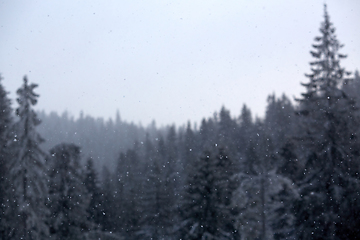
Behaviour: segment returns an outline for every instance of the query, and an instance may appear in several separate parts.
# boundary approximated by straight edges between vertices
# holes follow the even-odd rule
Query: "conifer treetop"
[[[37,101],[37,99],[39,96],[38,94],[34,93],[34,89],[39,86],[36,84],[31,83],[33,84],[28,85],[28,81],[27,76],[24,76],[23,80],[24,82],[23,86],[17,90],[17,93],[19,97],[17,99],[19,106],[16,110],[16,114],[20,117],[23,113],[29,111],[30,109],[30,105],[36,105]]]
[[[16,123],[17,127],[17,133],[18,131],[17,137],[24,140],[29,137],[34,140],[38,143],[41,143],[45,140],[36,132],[35,127],[39,125],[41,122],[34,110],[32,108],[33,105],[36,105],[39,95],[34,92],[34,89],[39,86],[33,83],[28,85],[28,80],[25,75],[23,79],[24,83],[17,91],[18,99],[17,97],[18,107],[16,110],[16,114],[19,118],[19,122]]]
[[[326,96],[333,95],[336,91],[347,77],[352,73],[347,71],[342,67],[340,65],[340,60],[348,56],[338,52],[344,46],[337,39],[335,32],[335,28],[331,22],[327,11],[327,7],[325,3],[324,8],[324,20],[321,24],[320,30],[321,36],[315,37],[315,41],[316,43],[311,46],[315,49],[309,52],[315,60],[310,63],[312,73],[304,75],[310,79],[310,83],[301,84],[307,88],[307,93],[302,94],[304,98],[316,95],[315,92],[319,96]]]

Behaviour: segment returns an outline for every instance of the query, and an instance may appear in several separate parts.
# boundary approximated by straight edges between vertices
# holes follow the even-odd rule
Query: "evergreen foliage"
[[[126,215],[122,208],[118,208],[118,204],[114,204],[118,201],[122,199],[116,198],[116,187],[114,186],[114,182],[111,174],[108,168],[105,165],[102,170],[102,195],[103,199],[102,204],[103,208],[101,219],[102,231],[107,232],[111,232],[116,230],[120,232],[124,229],[125,225],[119,225],[119,220],[125,219]]]
[[[8,146],[10,137],[10,131],[12,123],[12,119],[11,112],[12,112],[10,99],[8,98],[8,94],[5,90],[1,82],[2,78],[0,74],[0,238],[4,240],[10,231],[8,222],[5,215],[6,207],[7,195],[6,191],[10,188],[10,184],[6,175],[8,171],[10,154]]]
[[[237,218],[237,228],[241,233],[243,239],[280,239],[288,237],[292,231],[294,217],[291,210],[286,203],[294,201],[297,197],[297,193],[294,185],[288,177],[278,173],[278,155],[276,154],[275,147],[272,142],[271,138],[266,135],[267,129],[263,130],[263,124],[257,123],[254,129],[256,133],[255,136],[251,137],[252,141],[245,155],[246,159],[242,164],[240,171],[236,174],[240,184],[233,197],[233,205],[240,209]]]
[[[290,100],[283,94],[280,98],[276,98],[275,94],[271,94],[273,95],[269,95],[267,100],[268,104],[266,110],[264,122],[264,128],[267,135],[271,140],[274,146],[279,148],[283,147],[286,142],[290,139],[293,134],[293,130],[295,126],[295,110]],[[280,149],[276,149],[277,151]]]
[[[120,152],[126,152],[128,148],[132,148],[135,141],[142,141],[145,137],[146,129],[140,126],[130,123],[121,120],[118,113],[115,121],[98,118],[82,114],[79,118],[75,119],[67,112],[65,112],[60,115],[54,112],[47,114],[44,112],[38,112],[38,116],[42,119],[42,124],[39,126],[38,131],[47,140],[43,145],[43,149],[47,151],[51,149],[54,146],[64,142],[73,143],[81,147],[83,156],[85,161],[90,157],[94,159],[94,164],[99,173],[101,172],[102,164],[105,164],[112,169],[116,168],[117,158]],[[156,133],[150,131],[151,135]]]
[[[45,173],[44,163],[44,159],[46,155],[40,148],[40,144],[43,140],[36,130],[36,126],[40,124],[40,121],[31,107],[37,103],[38,96],[33,90],[38,86],[35,84],[28,84],[27,78],[24,76],[24,83],[17,91],[18,96],[17,101],[19,105],[16,110],[16,114],[18,118],[14,125],[14,140],[10,146],[13,154],[9,167],[9,179],[11,183],[10,207],[7,210],[8,214],[12,216],[11,227],[15,231],[10,235],[18,239],[45,239],[48,235],[48,228],[45,222],[45,218],[48,214],[48,210],[45,206],[45,200],[47,197],[47,177]]]
[[[230,206],[232,193],[234,189],[231,168],[233,167],[232,162],[221,149],[214,158],[209,152],[205,152],[204,156],[194,163],[194,170],[189,176],[185,189],[184,199],[180,210],[182,222],[180,224],[179,234],[181,239],[238,239],[238,234],[234,226],[234,209]]]
[[[130,148],[125,154],[120,154],[117,170],[115,174],[117,179],[112,180],[110,174],[106,180],[108,187],[112,185],[115,189],[112,190],[113,194],[109,195],[110,193],[108,189],[105,198],[107,201],[106,205],[111,205],[111,199],[119,204],[117,210],[112,209],[107,206],[109,209],[106,213],[107,217],[111,219],[119,218],[110,223],[104,225],[108,227],[117,223],[116,229],[129,239],[135,238],[136,233],[139,229],[139,224],[142,217],[141,206],[141,202],[144,178],[141,173],[141,168],[142,166],[138,155],[136,151]],[[114,230],[115,228],[107,230]],[[114,212],[116,216],[113,216]]]
[[[144,190],[142,200],[142,217],[140,221],[141,227],[137,234],[143,239],[172,239],[172,229],[174,222],[174,210],[169,203],[175,198],[168,193],[169,189],[167,185],[166,171],[164,171],[164,159],[161,153],[162,152],[157,150],[163,146],[159,143],[157,147],[152,147],[150,152],[154,153],[150,155],[145,159],[151,164],[144,185]]]
[[[50,150],[50,156],[47,160],[47,164],[49,179],[49,197],[48,206],[51,212],[49,222],[51,236],[55,239],[83,239],[84,232],[91,229],[91,225],[87,217],[87,209],[88,207],[90,194],[88,192],[84,183],[84,177],[80,162],[80,148],[73,144],[59,144]]]
[[[102,200],[103,202],[100,186],[99,180],[97,174],[97,173],[94,167],[94,162],[92,158],[88,158],[85,168],[85,178],[84,183],[87,190],[91,197],[90,200],[89,204],[87,208],[88,220],[91,222],[96,224],[97,228],[101,228],[101,220],[103,211]]]
[[[202,120],[199,128],[190,124],[177,128],[173,125],[158,129],[154,122],[146,128],[122,121],[118,112],[115,120],[106,121],[81,114],[79,119],[75,120],[66,113],[62,115],[39,113],[44,120],[43,125],[32,108],[37,102],[38,96],[34,91],[36,84],[29,84],[25,76],[23,86],[17,91],[19,106],[13,119],[10,101],[0,81],[0,239],[179,239],[205,239],[209,240],[236,239],[272,240],[289,239],[360,239],[360,178],[360,149],[358,137],[360,133],[360,100],[358,96],[360,89],[360,77],[357,71],[354,79],[349,78],[350,74],[339,64],[346,56],[338,52],[343,48],[337,39],[325,5],[324,19],[312,50],[311,73],[306,75],[308,82],[303,84],[306,90],[294,105],[285,94],[278,98],[273,94],[268,96],[265,118],[254,118],[249,108],[244,104],[238,117],[231,117],[230,111],[223,107],[211,117]],[[45,149],[50,149],[50,155],[41,150],[40,145],[43,141],[41,135],[46,137]],[[102,174],[98,177],[100,167],[104,167]]]
[[[359,189],[359,180],[357,176],[359,156],[359,149],[356,135],[359,123],[356,115],[355,102],[340,88],[349,74],[340,64],[340,60],[347,57],[339,52],[342,46],[338,41],[335,34],[335,29],[330,21],[325,4],[324,19],[320,29],[321,36],[315,38],[316,44],[312,45],[314,49],[311,53],[315,60],[310,62],[312,73],[306,75],[309,79],[309,83],[303,84],[307,90],[299,101],[300,128],[302,133],[298,135],[303,153],[301,157],[303,174],[299,183],[299,189],[301,198],[297,203],[297,209],[296,213],[297,219],[296,226],[298,239],[344,239],[348,233],[343,229],[346,212],[341,211],[348,207],[350,212],[359,211],[355,201],[349,199],[348,192],[350,191],[349,187]]]

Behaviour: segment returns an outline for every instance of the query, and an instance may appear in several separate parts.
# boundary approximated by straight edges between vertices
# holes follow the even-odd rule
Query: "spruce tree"
[[[150,160],[152,164],[150,167],[148,175],[146,180],[144,184],[144,190],[142,194],[141,209],[142,207],[142,217],[140,221],[141,228],[138,232],[137,235],[142,237],[144,239],[152,239],[156,240],[163,239],[171,239],[173,223],[174,218],[173,209],[168,207],[169,197],[167,193],[166,182],[166,177],[163,166],[164,158],[162,158],[158,151],[153,157],[155,158]]]
[[[196,140],[196,136],[194,132],[191,128],[191,125],[189,121],[187,124],[186,131],[184,135],[183,142],[183,150],[182,148],[183,156],[184,172],[187,173],[192,169],[190,169],[191,165],[190,164],[193,159],[194,159],[196,155],[196,151],[198,150],[198,143]]]
[[[122,199],[117,199],[115,194],[116,190],[114,186],[113,178],[108,168],[104,165],[102,171],[102,183],[101,187],[102,191],[102,212],[101,221],[102,231],[107,232],[118,231],[120,230],[115,228],[118,222],[115,220],[121,220],[125,217],[122,213],[121,215],[118,214],[119,210],[118,208],[113,206],[117,206],[117,202]]]
[[[217,135],[218,142],[217,144],[222,147],[227,149],[228,152],[232,154],[236,152],[236,144],[234,140],[235,138],[235,133],[238,131],[236,123],[231,117],[229,111],[223,106],[220,111],[219,116],[220,118],[218,124],[219,125],[218,130],[218,137]]]
[[[360,90],[360,75],[358,70],[356,70],[354,74],[354,78],[344,82],[343,87],[344,88],[342,88],[347,95],[351,100],[355,102],[355,106],[358,110],[360,107],[360,98],[359,94]]]
[[[250,145],[252,140],[252,136],[254,125],[251,110],[244,104],[242,108],[240,116],[238,120],[238,126],[239,126],[236,132],[236,144],[238,147],[238,152],[239,152],[244,155],[250,148],[249,144]]]
[[[277,150],[283,147],[284,145],[290,137],[294,127],[294,123],[295,112],[291,102],[284,94],[280,98],[276,98],[275,94],[273,94],[268,96],[267,102],[268,102],[266,109],[266,113],[264,121],[264,127],[267,135],[271,138],[274,145]]]
[[[141,174],[141,169],[142,166],[137,152],[132,149],[128,149],[125,154],[121,153],[118,160],[118,165],[115,172],[116,180],[115,182],[108,174],[103,176],[104,180],[104,206],[105,210],[104,215],[105,220],[103,226],[105,231],[119,231],[128,239],[135,239],[136,232],[139,230],[139,223],[142,216],[141,208],[143,176]],[[113,209],[115,205],[117,209]]]
[[[352,196],[348,196],[348,192],[360,187],[357,175],[359,168],[358,164],[359,158],[359,149],[356,136],[358,129],[358,123],[355,112],[354,103],[340,87],[350,74],[340,64],[340,60],[347,57],[339,52],[342,46],[336,38],[335,29],[330,21],[325,4],[324,17],[320,30],[321,35],[315,38],[316,44],[313,45],[314,51],[309,52],[316,59],[310,63],[312,73],[305,76],[310,80],[305,84],[306,90],[299,102],[300,130],[297,137],[298,141],[298,146],[302,152],[301,156],[303,172],[298,182],[301,199],[296,204],[296,215],[297,219],[295,228],[299,239],[342,239],[347,238],[343,229],[349,224],[354,224],[348,221],[349,212],[359,213],[359,207]],[[349,209],[344,211],[341,209]]]
[[[101,226],[101,218],[103,210],[102,201],[102,196],[98,178],[97,173],[94,166],[94,162],[92,158],[88,158],[85,168],[85,178],[84,183],[87,190],[91,197],[87,210],[88,216],[88,220],[93,223],[97,224],[97,228],[101,229],[100,224]]]
[[[221,149],[216,156],[211,156],[210,152],[205,152],[203,157],[193,162],[194,166],[193,170],[189,175],[185,189],[184,199],[183,199],[180,210],[181,220],[179,227],[179,237],[182,239],[238,239],[239,235],[234,226],[234,209],[230,206],[232,194],[235,188],[233,180],[233,163]]]
[[[245,155],[245,161],[242,161],[240,170],[237,176],[239,183],[239,187],[235,193],[233,199],[233,204],[239,208],[239,213],[237,217],[237,227],[241,232],[243,239],[260,239],[264,240],[281,239],[282,236],[289,236],[292,229],[294,217],[287,205],[298,196],[290,179],[278,174],[278,161],[276,152],[270,137],[266,135],[266,131],[262,129],[264,124],[256,123],[256,135],[251,137],[251,141]]]
[[[3,78],[2,78],[0,74],[0,164],[4,164],[6,155],[5,153],[8,146],[9,138],[9,132],[11,128],[12,120],[12,115],[11,102],[7,95],[8,95],[8,92],[6,92],[1,82]],[[1,178],[3,178],[4,174],[0,174]],[[5,169],[1,169],[0,171],[4,170]]]
[[[8,94],[5,90],[1,83],[2,78],[0,74],[0,238],[3,239],[8,235],[9,230],[7,221],[5,217],[7,194],[6,192],[9,187],[9,182],[7,179],[6,174],[8,170],[9,158],[10,157],[8,145],[9,141],[10,133],[9,129],[11,129],[12,119],[11,112],[12,112],[10,99],[8,98]]]
[[[85,185],[83,173],[80,163],[80,148],[73,144],[59,144],[50,150],[51,155],[47,160],[47,166],[49,173],[49,199],[48,206],[51,212],[49,223],[51,235],[56,239],[83,239],[85,231],[89,230],[91,227],[87,217],[87,210],[89,202],[89,195]]]
[[[12,152],[13,156],[9,165],[9,177],[11,184],[11,188],[13,204],[7,211],[8,214],[13,216],[11,225],[14,230],[13,237],[19,239],[45,239],[48,234],[48,228],[44,221],[48,211],[45,205],[45,200],[47,197],[47,180],[44,165],[44,159],[46,155],[41,149],[39,145],[43,140],[36,130],[36,126],[40,124],[40,121],[32,108],[37,102],[38,95],[33,90],[38,86],[35,84],[28,84],[27,78],[24,76],[24,83],[17,91],[18,96],[17,101],[19,106],[16,110],[16,114],[18,119],[14,126],[14,140],[11,145]]]

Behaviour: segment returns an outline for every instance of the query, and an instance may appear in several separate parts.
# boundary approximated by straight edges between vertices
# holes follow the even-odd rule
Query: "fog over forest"
[[[155,121],[146,127],[122,119],[118,111],[114,119],[105,120],[82,114],[76,119],[67,113],[34,111],[38,101],[48,101],[37,94],[39,87],[35,80],[25,76],[16,93],[17,99],[11,99],[3,84],[7,76],[2,76],[0,90],[0,239],[62,239],[167,239],[246,240],[314,239],[321,240],[360,239],[360,139],[360,74],[344,68],[342,61],[348,58],[332,22],[325,4],[323,18],[313,43],[309,48],[312,60],[302,82],[302,91],[297,98],[269,93],[264,117],[256,117],[246,104],[240,105],[240,115],[232,115],[225,105],[196,125],[190,122],[181,126],[169,125],[158,128]]]
[[[58,2],[29,0],[0,1],[0,72],[4,78],[3,84],[15,106],[16,92],[24,75],[40,86],[37,91],[41,99],[34,108],[49,113],[55,111],[61,115],[65,112],[77,119],[82,111],[84,116],[114,120],[118,109],[122,120],[147,127],[155,119],[157,128],[173,124],[183,126],[190,120],[192,125],[196,122],[199,128],[202,118],[210,117],[223,106],[230,111],[232,118],[239,117],[243,103],[250,108],[254,117],[264,118],[268,93],[280,96],[284,93],[293,101],[294,97],[299,98],[304,88],[299,83],[307,81],[303,74],[309,71],[308,62],[312,60],[309,51],[323,16],[323,0],[288,1],[284,0],[266,1],[229,0],[225,1],[211,0],[150,1],[136,0],[128,1],[108,0],[106,4],[95,0],[80,1],[64,0]],[[346,0],[326,0],[336,32],[344,46],[343,51],[350,56],[342,61],[342,65],[354,72],[360,64],[360,35],[356,23],[360,22],[360,1]]]

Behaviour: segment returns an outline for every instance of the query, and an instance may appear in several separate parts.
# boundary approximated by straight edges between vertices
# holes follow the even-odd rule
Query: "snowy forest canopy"
[[[360,175],[360,145],[358,138],[360,131],[360,77],[358,71],[353,75],[341,66],[341,59],[346,58],[340,51],[342,47],[336,36],[325,7],[324,20],[310,52],[313,58],[301,98],[297,99],[294,105],[286,95],[280,97],[269,95],[264,119],[254,119],[247,105],[242,106],[240,117],[232,118],[229,111],[224,107],[211,118],[203,119],[198,128],[194,128],[189,124],[178,129],[174,125],[158,130],[154,124],[146,128],[123,122],[118,114],[114,122],[81,116],[77,121],[65,115],[37,113],[32,109],[39,97],[36,93],[37,85],[29,83],[26,77],[18,90],[17,107],[13,110],[4,88],[0,83],[0,233],[1,239],[199,239],[360,239]]]

